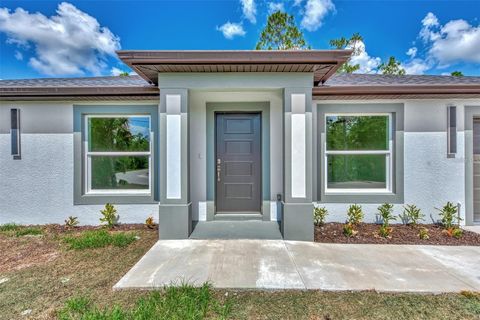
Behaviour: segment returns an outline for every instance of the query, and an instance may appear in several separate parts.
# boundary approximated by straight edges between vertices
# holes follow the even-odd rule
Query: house
[[[344,222],[347,207],[354,202],[363,205],[366,221],[375,221],[378,204],[393,203],[399,214],[405,204],[414,204],[421,208],[430,222],[438,219],[437,208],[450,201],[458,205],[463,224],[470,225],[480,221],[480,77],[420,76],[392,76],[373,74],[338,74],[336,69],[349,58],[350,51],[337,50],[313,51],[118,51],[119,58],[139,75],[129,76],[56,79],[0,80],[0,223],[14,222],[28,224],[61,223],[69,215],[77,216],[83,224],[98,224],[99,210],[108,202],[116,205],[122,222],[142,222],[150,215],[159,218],[160,239],[189,238],[194,222],[221,219],[256,219],[264,221],[280,221],[284,239],[313,240],[312,212],[314,204],[327,207],[330,213],[329,220]]]

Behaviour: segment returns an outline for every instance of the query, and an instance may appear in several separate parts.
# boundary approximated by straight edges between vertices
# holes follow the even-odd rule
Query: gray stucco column
[[[288,240],[296,240],[313,241],[314,236],[313,221],[312,186],[312,95],[311,97],[312,87],[307,88],[284,88],[284,196],[282,204],[282,222],[281,227],[284,238]]]
[[[188,161],[189,157],[188,110],[188,90],[183,88],[177,89],[161,89],[160,94],[160,193],[159,220],[159,239],[184,239],[189,237],[192,229],[192,222],[191,207],[188,183],[189,171]]]

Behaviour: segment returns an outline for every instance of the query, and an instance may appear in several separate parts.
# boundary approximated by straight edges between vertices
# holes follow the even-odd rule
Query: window
[[[325,177],[325,193],[345,193],[392,192],[392,137],[391,114],[325,114],[325,125],[326,131],[324,171]]]
[[[86,122],[85,153],[85,185],[87,194],[151,194],[152,138],[150,116],[131,115],[127,116],[103,115],[89,115],[84,118]]]

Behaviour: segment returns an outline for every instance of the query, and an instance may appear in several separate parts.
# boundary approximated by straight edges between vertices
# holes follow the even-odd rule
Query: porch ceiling
[[[314,72],[314,85],[326,81],[350,56],[352,50],[319,50],[285,51],[156,51],[123,50],[125,51],[117,51],[119,58],[128,65],[143,78],[151,83],[158,84],[158,73],[173,73],[178,72],[183,73],[198,72],[205,73],[228,72]]]

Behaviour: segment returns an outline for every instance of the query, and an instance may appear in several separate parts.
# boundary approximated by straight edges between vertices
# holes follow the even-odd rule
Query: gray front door
[[[261,113],[216,113],[216,213],[260,213],[261,209],[262,188],[261,183]]]

